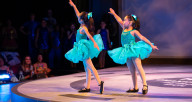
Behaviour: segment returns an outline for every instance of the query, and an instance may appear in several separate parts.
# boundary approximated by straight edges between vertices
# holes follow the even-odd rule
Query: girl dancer
[[[123,29],[123,31],[121,35],[121,41],[122,47],[117,48],[110,51],[108,51],[109,56],[113,59],[114,62],[120,64],[124,64],[126,63],[132,75],[132,79],[134,87],[133,89],[130,89],[126,92],[137,92],[139,91],[137,83],[137,78],[136,69],[137,69],[143,82],[143,86],[142,93],[145,94],[148,92],[148,86],[146,82],[145,75],[145,73],[142,66],[141,59],[144,59],[148,57],[152,51],[152,49],[157,50],[158,50],[157,46],[155,46],[146,38],[142,35],[141,35],[139,31],[140,27],[139,18],[134,15],[129,15],[125,16],[124,21],[118,16],[112,8],[110,8],[110,12],[108,13],[112,14]],[[141,41],[135,42],[135,37],[138,37]]]
[[[93,19],[91,15],[91,13],[82,12],[80,13],[76,7],[76,5],[71,1],[73,0],[69,0],[69,3],[73,8],[75,12],[77,17],[80,24],[80,28],[77,31],[76,38],[76,42],[74,43],[74,47],[65,54],[65,56],[66,58],[74,63],[78,63],[79,61],[83,61],[84,66],[86,74],[86,88],[79,90],[79,92],[90,92],[90,86],[91,76],[91,72],[92,72],[97,81],[97,82],[100,87],[100,92],[102,95],[104,88],[104,82],[100,80],[98,73],[93,64],[91,60],[93,58],[98,56],[100,52],[103,48],[103,44],[101,36],[98,34],[97,34],[93,37],[90,35],[94,33],[94,23]],[[89,39],[91,40],[87,40],[87,36]]]

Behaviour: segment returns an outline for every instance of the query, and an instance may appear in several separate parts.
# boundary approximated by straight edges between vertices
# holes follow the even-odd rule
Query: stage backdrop
[[[151,55],[150,57],[165,58],[192,58],[192,0],[120,0],[119,3],[119,13],[122,19],[127,14],[135,14],[139,17],[141,25],[141,33],[156,45],[157,45],[160,50],[158,51],[154,51]]]

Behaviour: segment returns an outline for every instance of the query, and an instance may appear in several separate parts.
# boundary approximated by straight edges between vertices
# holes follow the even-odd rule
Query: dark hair
[[[140,31],[140,22],[138,17],[136,17],[136,19],[130,14],[126,16],[128,19],[128,20],[133,22],[132,25],[133,29]]]
[[[79,19],[82,19],[87,27],[91,35],[94,35],[95,28],[94,24],[94,20],[91,16],[88,20],[88,13],[84,11],[82,12],[81,12],[79,17],[81,18]]]
[[[100,26],[102,22],[106,24],[106,27],[104,28],[107,28],[107,22],[103,20],[100,21]]]
[[[5,58],[1,55],[0,54],[0,59],[2,59],[4,63],[5,66],[6,64]]]
[[[26,57],[30,57],[30,61],[31,59],[32,58],[28,55],[26,55],[23,60],[23,61],[22,65],[25,66],[26,64],[26,60],[25,62]],[[31,63],[30,66],[32,65]]]
[[[41,57],[44,58],[44,54],[42,53],[38,53],[37,55],[37,59],[39,55],[43,56]]]
[[[25,66],[27,65],[25,59],[27,58],[25,57],[30,57],[30,59],[32,58],[28,55],[26,55],[23,60],[23,62],[21,66],[22,70],[25,71],[26,71],[26,67]],[[29,69],[32,65],[32,61],[31,64],[28,65]]]

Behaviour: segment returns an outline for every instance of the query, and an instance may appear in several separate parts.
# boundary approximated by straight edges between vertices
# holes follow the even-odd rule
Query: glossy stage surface
[[[169,65],[165,66],[152,66],[146,65],[148,66],[143,66],[146,73],[147,82],[149,86],[149,90],[148,94],[144,95],[142,93],[142,81],[138,73],[138,79],[139,93],[125,93],[128,89],[133,87],[130,72],[126,66],[122,66],[103,69],[98,70],[100,77],[104,82],[105,89],[103,94],[99,94],[99,87],[96,81],[92,75],[91,88],[91,93],[78,93],[78,90],[84,87],[86,80],[85,72],[76,73],[74,74],[55,77],[51,77],[49,78],[36,80],[18,84],[12,88],[12,92],[16,94],[25,98],[31,99],[37,101],[41,101],[74,102],[104,102],[102,101],[110,102],[114,102],[118,101],[123,102],[140,102],[138,101],[147,102],[192,102],[192,66],[173,66]]]

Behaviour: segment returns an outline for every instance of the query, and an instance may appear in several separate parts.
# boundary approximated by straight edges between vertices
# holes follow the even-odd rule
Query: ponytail
[[[139,19],[136,15],[130,14],[132,15],[127,15],[128,19],[133,22],[132,25],[133,29],[140,31],[140,23]]]
[[[80,20],[81,18],[84,22],[89,31],[92,36],[94,35],[95,28],[94,23],[94,19],[92,17],[92,12],[91,14],[84,11],[82,12],[81,12],[80,16]]]
[[[94,24],[94,20],[91,16],[91,18],[89,18],[88,25],[88,29],[91,35],[93,36],[94,34],[95,28]]]

